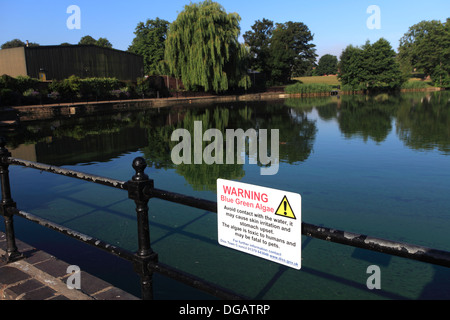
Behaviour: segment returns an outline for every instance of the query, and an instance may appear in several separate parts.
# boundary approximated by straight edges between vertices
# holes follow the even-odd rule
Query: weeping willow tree
[[[238,42],[240,31],[240,16],[235,13],[227,13],[221,5],[210,0],[202,2],[186,5],[175,21],[170,25],[166,42],[165,59],[171,74],[182,79],[184,85],[189,91],[200,87],[207,91],[223,92],[233,88],[240,87],[247,88],[251,82],[246,71],[247,52],[244,46]]]

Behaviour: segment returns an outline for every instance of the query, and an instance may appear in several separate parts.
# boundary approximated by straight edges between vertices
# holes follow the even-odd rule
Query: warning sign
[[[226,180],[217,179],[218,225],[218,241],[220,245],[250,254],[297,269],[301,269],[301,196],[298,194],[269,188]]]
[[[279,206],[276,212],[276,214],[281,216],[286,217],[293,219],[297,219],[296,218],[291,206],[290,205],[287,197],[285,196]]]

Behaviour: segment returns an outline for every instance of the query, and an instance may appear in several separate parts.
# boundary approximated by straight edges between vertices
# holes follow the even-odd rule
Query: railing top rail
[[[302,225],[302,234],[310,237],[351,246],[410,259],[447,267],[450,267],[450,252],[412,244],[388,240],[380,238],[338,230],[321,226],[317,226],[303,222]],[[124,190],[128,190],[128,182],[102,177],[49,165],[8,157],[8,162],[13,165],[18,165],[79,179]],[[150,198],[156,198],[184,205],[214,213],[217,213],[217,202],[153,188],[144,188],[144,193]]]
[[[100,176],[94,175],[73,170],[66,169],[59,167],[46,164],[19,159],[11,157],[8,157],[7,160],[9,164],[13,165],[17,165],[38,170],[56,174],[74,178],[86,181],[104,185],[120,189],[127,190],[127,182],[122,181]]]

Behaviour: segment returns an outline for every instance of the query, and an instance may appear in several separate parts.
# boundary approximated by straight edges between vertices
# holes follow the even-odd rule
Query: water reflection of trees
[[[207,165],[174,165],[171,158],[171,150],[179,143],[170,141],[173,131],[179,128],[185,128],[193,135],[194,121],[203,121],[203,132],[212,128],[218,128],[223,134],[228,129],[267,129],[269,134],[272,129],[278,129],[280,136],[279,154],[281,163],[297,164],[308,159],[312,151],[317,131],[317,125],[310,113],[314,108],[322,120],[337,122],[343,135],[348,138],[370,139],[378,143],[383,142],[392,130],[395,119],[397,136],[410,148],[421,150],[439,150],[446,154],[450,154],[450,109],[448,92],[391,95],[363,96],[352,96],[291,99],[269,102],[245,102],[200,106],[193,105],[105,115],[65,118],[24,123],[15,131],[7,133],[8,147],[12,149],[25,144],[35,145],[36,161],[59,165],[81,163],[96,161],[107,161],[124,153],[141,150],[147,159],[149,166],[159,169],[172,169],[182,176],[196,189],[214,190],[217,177],[238,180],[245,175],[244,166],[239,164]],[[246,148],[245,157],[253,157]],[[204,149],[210,142],[203,142]],[[270,149],[270,134],[267,141]]]
[[[354,96],[342,97],[342,102],[338,114],[339,127],[346,137],[358,136],[363,137],[365,141],[369,138],[379,143],[385,140],[387,136],[392,130],[392,120],[396,119],[396,133],[401,141],[410,148],[418,150],[432,150],[436,149],[446,154],[450,154],[450,105],[449,100],[450,96],[448,92],[433,92],[429,93],[408,93],[392,95],[385,94],[376,96]]]
[[[450,156],[450,94],[439,92],[437,93],[430,93],[425,96],[411,95],[403,101],[398,110],[397,117],[397,133],[400,139],[409,147],[418,150],[431,150],[436,149]]]
[[[346,138],[361,138],[366,142],[369,138],[378,143],[384,142],[392,129],[393,120],[396,119],[396,132],[399,138],[408,147],[419,150],[431,150],[436,149],[446,154],[450,154],[450,94],[446,92],[433,92],[429,93],[407,93],[392,95],[383,94],[374,96],[359,95],[353,96],[341,96],[336,102],[329,99],[318,103],[317,111],[320,118],[327,121],[335,119],[338,123],[341,131]]]
[[[365,141],[371,139],[379,143],[385,140],[392,128],[392,120],[399,99],[383,95],[374,96],[349,96],[331,97],[291,99],[287,100],[289,105],[308,110],[307,108],[316,108],[318,114],[321,119],[327,121],[335,119],[337,122],[341,131],[346,138],[350,139],[356,137],[362,138]]]
[[[126,152],[142,151],[150,167],[158,169],[173,169],[197,190],[214,190],[217,177],[234,180],[239,180],[245,175],[244,166],[236,161],[232,164],[214,164],[174,165],[171,158],[171,150],[179,143],[170,140],[174,130],[181,128],[187,129],[194,136],[194,121],[203,121],[203,133],[210,128],[219,129],[224,135],[224,149],[226,145],[226,129],[233,129],[256,129],[267,129],[268,134],[267,147],[270,155],[271,139],[270,131],[278,128],[280,141],[279,150],[280,162],[295,164],[306,160],[312,152],[317,130],[315,122],[308,119],[308,112],[313,108],[285,105],[285,101],[269,102],[258,101],[206,106],[196,106],[192,105],[168,108],[149,109],[145,111],[103,115],[92,115],[23,123],[17,130],[8,135],[8,144],[11,150],[23,145],[33,145],[36,155],[36,161],[57,165],[69,165],[102,161],[108,161]],[[258,160],[258,154],[249,154],[248,144],[244,152],[237,150],[238,144],[234,143],[234,154],[243,158],[244,163],[249,163],[249,158]],[[211,142],[202,142],[202,150]],[[263,165],[258,161],[259,167]]]
[[[156,168],[175,169],[178,174],[182,175],[195,190],[215,190],[217,177],[233,180],[240,180],[245,174],[244,165],[236,163],[227,165],[225,160],[226,129],[242,129],[246,131],[250,129],[268,129],[268,146],[270,154],[271,137],[270,133],[272,129],[279,129],[280,143],[279,149],[280,161],[292,164],[306,160],[312,151],[315,137],[317,130],[315,122],[308,118],[306,110],[285,107],[282,103],[250,102],[247,103],[222,104],[214,106],[198,108],[174,108],[163,110],[158,114],[153,114],[144,120],[144,124],[147,128],[149,145],[142,149],[149,165]],[[224,164],[214,164],[210,165],[204,164],[182,164],[175,166],[171,158],[171,150],[179,143],[171,141],[171,135],[174,130],[181,128],[188,130],[192,138],[194,138],[194,121],[202,121],[203,127],[203,133],[209,129],[217,129],[222,132],[224,141]],[[258,159],[257,154],[249,154],[248,146],[245,150],[246,164],[249,158]],[[238,156],[241,151],[236,150],[238,144],[234,143],[234,154]],[[203,141],[202,150],[211,143]]]
[[[392,120],[398,104],[398,97],[390,97],[383,94],[374,97],[368,96],[342,96],[342,100],[337,118],[340,130],[346,138],[360,137],[365,141],[371,139],[379,144],[384,141],[392,130]]]
[[[283,113],[272,116],[271,121],[272,128],[280,128],[280,147],[279,151],[280,155],[280,162],[283,162],[293,164],[307,160],[312,152],[317,131],[318,131],[316,121],[310,119],[308,113],[312,110],[312,106],[299,106],[288,108],[286,113]]]

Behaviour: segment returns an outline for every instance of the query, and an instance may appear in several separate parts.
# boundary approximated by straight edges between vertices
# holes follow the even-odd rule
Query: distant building
[[[6,74],[13,77],[22,76],[27,76],[45,81],[58,80],[65,79],[73,75],[83,78],[94,77],[101,77],[116,78],[123,81],[136,81],[136,79],[143,76],[144,64],[142,56],[136,54],[109,48],[100,47],[93,45],[71,45],[69,46],[52,46],[20,47],[0,50],[0,76]]]

